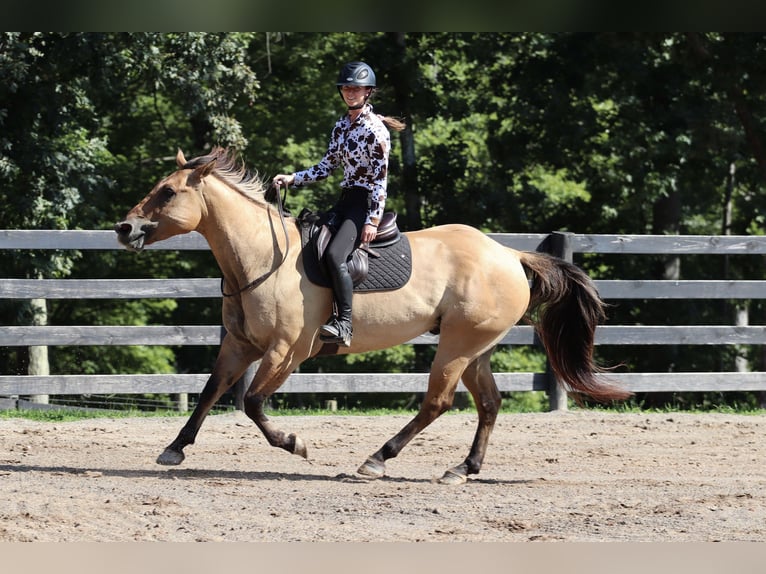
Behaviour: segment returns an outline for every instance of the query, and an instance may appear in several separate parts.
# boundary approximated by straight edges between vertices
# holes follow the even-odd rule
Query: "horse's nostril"
[[[119,222],[114,227],[115,232],[122,235],[129,235],[132,231],[133,227],[130,223],[126,222]]]

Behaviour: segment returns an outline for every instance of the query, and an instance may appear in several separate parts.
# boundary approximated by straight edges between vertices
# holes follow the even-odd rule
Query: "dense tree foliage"
[[[766,162],[763,121],[766,116],[766,34],[703,33],[5,33],[0,34],[0,228],[107,229],[170,169],[177,147],[193,157],[218,144],[236,147],[248,165],[264,176],[309,166],[323,155],[331,126],[344,109],[334,84],[341,63],[362,58],[376,69],[380,88],[373,101],[377,111],[404,118],[409,128],[393,138],[389,201],[407,229],[459,221],[489,231],[516,232],[764,234]],[[210,254],[152,253],[151,258],[110,251],[86,253],[48,252],[1,255],[5,277],[45,277],[218,276]],[[60,324],[218,323],[217,301],[63,302],[49,302],[49,322]],[[207,371],[216,349],[77,349],[56,349],[52,356],[53,372]],[[763,278],[762,263],[753,257],[725,262],[710,258],[590,257],[578,261],[593,277],[614,278]],[[604,360],[643,370],[731,370],[733,349],[670,348],[661,350],[638,348],[599,348]],[[623,301],[612,310],[613,321],[629,323],[732,324],[733,310],[718,303]],[[407,348],[350,359],[327,359],[334,369],[424,369],[430,357]],[[338,179],[332,179],[289,197],[289,208],[324,207],[336,197]],[[497,357],[502,369],[536,369],[536,354],[516,351]],[[20,350],[2,349],[0,356],[3,372],[23,372],[25,357]],[[23,321],[23,307],[2,301],[0,315],[5,325]],[[764,321],[760,300],[748,304],[752,324]],[[760,349],[748,349],[751,368],[761,368]]]

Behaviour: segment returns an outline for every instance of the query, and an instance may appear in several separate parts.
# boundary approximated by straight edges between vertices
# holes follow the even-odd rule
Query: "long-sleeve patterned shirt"
[[[371,104],[366,104],[353,124],[347,113],[337,121],[332,131],[327,152],[319,163],[307,169],[296,172],[294,184],[299,186],[327,178],[337,168],[342,166],[344,176],[340,187],[363,187],[371,192],[371,204],[365,223],[377,226],[383,214],[387,195],[387,178],[390,144],[390,134],[380,116],[373,113]]]

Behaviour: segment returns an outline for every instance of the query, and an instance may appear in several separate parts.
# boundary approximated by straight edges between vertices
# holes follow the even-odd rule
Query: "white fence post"
[[[47,346],[30,346],[28,349],[29,357],[28,370],[28,375],[50,375],[49,359]],[[45,299],[32,299],[28,302],[31,318],[31,324],[34,326],[43,326],[47,325],[47,304]],[[33,394],[29,396],[29,402],[40,404],[49,404],[49,397],[47,394]]]

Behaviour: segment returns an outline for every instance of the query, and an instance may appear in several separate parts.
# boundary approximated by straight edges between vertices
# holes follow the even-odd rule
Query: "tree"
[[[375,68],[380,89],[373,101],[377,112],[404,117],[410,129],[392,141],[389,205],[408,229],[448,222],[465,222],[487,231],[609,233],[720,233],[726,204],[728,229],[734,234],[763,234],[766,222],[764,133],[758,118],[766,116],[765,34],[707,33],[270,33],[1,33],[0,38],[0,192],[2,228],[108,228],[160,178],[173,169],[172,157],[179,146],[191,157],[217,144],[235,146],[249,167],[265,175],[311,166],[324,154],[331,126],[344,110],[335,87],[336,72],[344,61],[363,59]],[[218,271],[209,254],[153,253],[151,258],[116,252],[4,254],[3,267],[15,276],[50,277],[216,276]],[[118,303],[106,301],[85,305],[67,301],[50,303],[49,320],[63,325],[79,322],[219,322],[219,305],[213,301]],[[719,277],[724,264],[708,258],[589,257],[577,261],[594,277]],[[730,319],[717,303],[699,302],[623,302],[611,310],[615,322],[728,323]],[[599,349],[606,363],[621,361],[643,370],[715,369],[733,360],[728,350],[702,352],[686,346],[664,354],[639,348]],[[93,369],[200,370],[208,368],[215,353],[187,349],[99,354],[98,350],[78,349],[91,354]],[[290,209],[325,208],[336,199],[338,178],[289,195]],[[421,370],[428,357],[396,352],[343,361],[342,369],[364,368],[365,360]],[[763,278],[760,261],[729,261],[726,271],[731,278]],[[64,370],[82,365],[70,350],[57,349],[52,361]],[[18,370],[26,359],[3,348],[0,359],[6,370]],[[21,309],[5,302],[0,309],[3,320],[14,323]],[[750,323],[764,320],[764,302],[752,301]],[[749,349],[751,364],[758,366],[761,354]]]
[[[205,149],[217,143],[242,147],[247,145],[240,124],[229,115],[236,104],[250,104],[258,86],[253,72],[244,62],[250,36],[245,34],[191,34],[3,33],[0,37],[0,168],[4,183],[0,188],[0,199],[6,207],[0,214],[0,225],[5,228],[109,228],[168,168],[160,161],[177,147]],[[115,272],[114,262],[121,256],[113,254],[44,251],[4,255],[3,266],[11,276],[63,278],[77,268],[80,276],[125,275],[144,271],[136,260],[123,259]],[[159,302],[140,305],[107,303],[90,305],[73,302],[51,303],[50,318],[62,325],[89,315],[96,324],[108,314],[118,322],[148,322],[169,318],[174,306]],[[53,359],[59,372],[86,364],[97,349],[81,348],[76,358],[67,349],[58,349]],[[155,348],[141,353],[146,370],[162,372],[173,367],[172,353]],[[174,254],[154,259],[155,272],[172,274],[191,265]],[[128,350],[100,357],[99,365],[106,372],[129,365]],[[0,312],[11,324],[23,309],[6,303]],[[5,349],[9,369],[16,370],[25,358]]]

